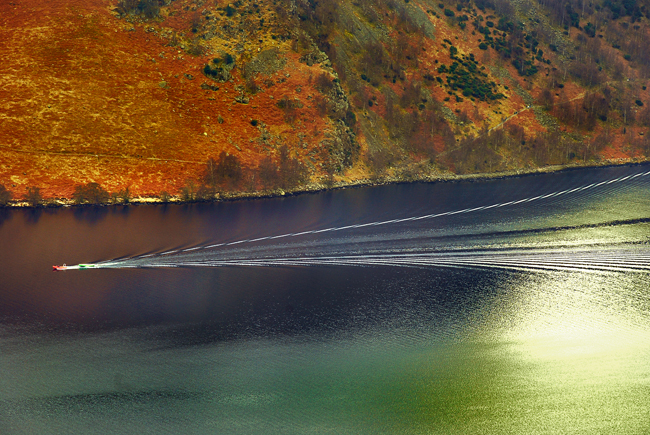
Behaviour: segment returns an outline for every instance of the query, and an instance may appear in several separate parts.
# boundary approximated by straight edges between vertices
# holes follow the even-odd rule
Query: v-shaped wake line
[[[232,246],[241,244],[295,237],[313,234],[318,234],[385,225],[430,219],[441,217],[475,212],[527,203],[574,193],[635,179],[639,177],[644,177],[650,175],[650,171],[620,177],[613,179],[578,187],[522,199],[489,205],[417,216],[356,224],[290,233],[226,242],[167,251],[159,254],[150,254],[139,257],[134,257],[134,259],[139,259],[152,256],[161,256],[193,251],[203,249]]]
[[[67,269],[96,268],[121,268],[199,266],[221,267],[228,266],[286,266],[349,265],[365,266],[382,265],[421,267],[425,266],[466,267],[523,268],[530,270],[550,269],[559,270],[593,270],[643,272],[648,271],[650,262],[647,254],[605,259],[600,253],[597,259],[593,258],[594,253],[589,251],[589,261],[571,253],[567,259],[557,255],[548,257],[549,253],[532,257],[521,252],[510,256],[502,254],[489,254],[471,256],[448,254],[418,254],[414,257],[402,255],[374,256],[370,255],[354,256],[282,258],[234,259],[222,260],[179,258],[179,254],[187,253],[192,256],[202,256],[201,251],[263,241],[326,233],[424,220],[470,213],[522,204],[581,192],[649,176],[650,170],[647,171],[531,197],[488,205],[430,214],[362,223],[253,238],[166,251],[161,253],[151,253],[139,256],[105,261],[88,265],[71,266]]]
[[[617,272],[650,274],[650,246],[643,246],[632,248],[607,249],[593,250],[541,250],[534,252],[525,249],[502,252],[486,251],[454,253],[444,252],[327,256],[310,256],[275,258],[216,260],[209,259],[166,262],[144,262],[129,267],[154,268],[199,267],[259,267],[316,266],[350,266],[365,267],[382,266],[405,267],[441,267],[519,270],[524,271],[552,271],[604,273]],[[125,267],[120,265],[110,265],[107,267]]]

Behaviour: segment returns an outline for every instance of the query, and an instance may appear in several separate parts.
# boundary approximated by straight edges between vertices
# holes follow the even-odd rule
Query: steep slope
[[[650,55],[631,41],[624,47],[620,34],[634,30],[633,40],[639,41],[649,34],[645,7],[641,7],[636,15],[614,19],[609,6],[583,8],[582,18],[575,17],[576,4],[539,4],[528,1],[485,1],[452,3],[362,0],[354,2],[299,3],[302,26],[330,56],[360,116],[363,133],[369,144],[371,168],[378,174],[392,173],[417,177],[436,169],[447,169],[462,173],[527,168],[558,164],[592,164],[607,158],[646,158],[649,140],[642,130],[650,126],[650,113],[643,102],[648,96],[646,83],[650,66]],[[598,23],[599,34],[588,19]]]
[[[236,156],[242,166],[255,168],[266,155],[274,162],[279,159],[279,147],[287,144],[290,156],[299,158],[308,174],[318,178],[323,162],[330,164],[329,152],[323,153],[319,147],[336,125],[319,115],[311,100],[316,92],[309,81],[321,74],[328,74],[319,66],[300,63],[287,42],[276,42],[269,37],[266,45],[256,40],[253,48],[229,50],[228,43],[193,45],[198,38],[182,38],[185,33],[194,36],[190,30],[192,16],[179,1],[168,7],[169,18],[132,23],[128,14],[124,18],[115,12],[113,3],[99,0],[73,2],[66,0],[57,2],[33,1],[5,5],[2,15],[2,57],[8,61],[2,64],[1,165],[0,179],[19,194],[28,186],[40,186],[47,196],[70,196],[76,184],[96,181],[113,191],[129,186],[134,194],[153,195],[165,190],[175,194],[190,179],[200,177],[209,158],[225,153]],[[203,71],[221,51],[225,54],[233,53],[233,74],[226,80],[217,80]],[[247,82],[242,71],[245,63],[253,72],[258,59],[271,59],[260,67],[266,72],[259,85]],[[293,114],[300,108],[300,120]]]
[[[29,187],[40,187],[43,197],[73,197],[84,203],[81,186],[95,182],[110,192],[129,191],[128,195],[182,194],[184,200],[207,199],[230,192],[256,193],[346,183],[369,179],[412,179],[468,173],[534,169],[545,165],[594,164],[615,160],[645,160],[648,152],[650,54],[642,46],[650,33],[647,16],[650,9],[639,2],[595,4],[492,0],[445,2],[403,0],[240,1],[164,0],[27,0],[0,4],[0,55],[0,183],[21,198]]]

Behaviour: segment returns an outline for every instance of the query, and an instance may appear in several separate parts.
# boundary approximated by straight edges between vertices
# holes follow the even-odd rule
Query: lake
[[[647,434],[650,428],[650,165],[636,165],[578,170],[474,182],[418,183],[356,188],[287,197],[206,204],[0,210],[0,434],[416,434],[593,433]],[[89,270],[52,271],[52,264],[96,264]]]

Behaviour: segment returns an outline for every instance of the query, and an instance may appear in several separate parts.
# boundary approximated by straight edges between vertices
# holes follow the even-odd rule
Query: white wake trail
[[[343,265],[370,266],[374,265],[409,266],[413,267],[418,266],[521,268],[532,270],[546,269],[571,270],[648,271],[649,262],[646,248],[643,255],[639,254],[625,256],[618,252],[590,252],[580,255],[571,253],[564,257],[559,254],[541,253],[531,257],[523,252],[508,254],[473,254],[469,255],[429,254],[374,256],[351,256],[241,259],[219,260],[182,258],[203,255],[199,252],[215,248],[230,247],[251,243],[327,233],[425,220],[477,212],[529,203],[595,189],[602,186],[610,186],[650,175],[650,170],[644,172],[521,199],[462,209],[409,217],[362,223],[253,238],[173,250],[95,264],[92,268],[118,268],[200,266],[204,267],[243,266],[294,266]],[[80,266],[74,266],[70,269],[76,269]]]
[[[558,250],[542,250],[534,252],[525,249],[502,252],[486,251],[455,253],[446,252],[424,253],[326,256],[314,257],[305,256],[297,257],[225,260],[196,260],[144,263],[134,267],[154,268],[161,267],[246,267],[309,266],[360,266],[364,267],[379,266],[408,267],[451,267],[537,271],[602,272],[650,273],[650,246],[632,248],[574,251]]]
[[[553,197],[584,191],[590,189],[594,189],[601,186],[608,185],[650,175],[650,171],[640,173],[617,178],[570,189],[567,189],[542,195],[490,205],[437,213],[418,216],[357,224],[291,233],[220,243],[183,249],[173,250],[157,254],[160,255],[168,255],[180,252],[186,252],[201,249],[209,249],[219,247],[232,246],[247,243],[252,243],[267,240],[274,240],[313,234],[320,234],[330,232],[336,232],[351,229],[356,229],[374,226],[379,226],[402,223],[412,221],[423,220],[468,213],[532,202]]]

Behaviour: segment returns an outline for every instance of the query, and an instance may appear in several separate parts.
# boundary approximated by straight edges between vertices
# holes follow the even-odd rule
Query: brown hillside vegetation
[[[310,102],[309,80],[323,72],[318,66],[309,67],[298,62],[296,53],[286,53],[286,67],[266,77],[255,94],[246,95],[246,103],[236,102],[246,84],[241,76],[233,75],[233,80],[222,83],[212,81],[203,74],[203,68],[212,57],[193,55],[148,29],[160,28],[159,23],[132,24],[116,17],[111,3],[99,0],[65,1],[22,2],[4,6],[1,38],[9,43],[0,47],[4,61],[2,69],[1,179],[20,195],[28,185],[39,185],[45,196],[70,196],[76,184],[98,181],[112,192],[129,186],[135,194],[154,195],[163,190],[175,193],[190,179],[199,177],[207,160],[224,152],[234,155],[245,165],[255,167],[264,156],[279,159],[279,147],[283,144],[290,146],[291,154],[311,163],[312,174],[317,172],[313,163],[322,163],[321,155],[315,147],[328,131],[327,121]],[[301,120],[286,121],[287,113],[276,104],[283,98],[300,102]]]
[[[532,169],[549,165],[598,164],[610,161],[646,160],[650,149],[650,54],[642,44],[650,34],[650,7],[641,1],[591,3],[520,0],[427,1],[415,0],[226,1],[222,0],[14,0],[0,4],[0,173],[0,184],[20,199],[37,186],[44,198],[70,198],[87,186],[113,193],[112,201],[125,202],[132,196],[180,195],[185,200],[209,199],[230,191],[257,194],[278,189],[288,190],[373,179],[414,179],[459,174]]]

